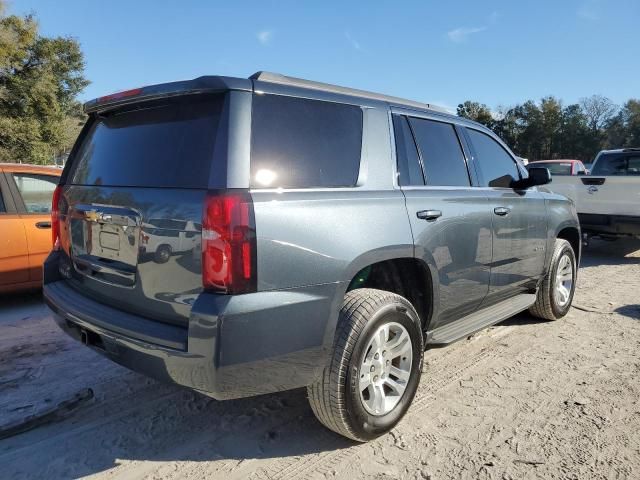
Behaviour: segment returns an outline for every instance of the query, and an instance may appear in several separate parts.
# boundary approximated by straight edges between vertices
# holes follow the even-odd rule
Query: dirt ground
[[[367,444],[354,444],[324,429],[313,417],[303,390],[222,403],[179,387],[163,385],[123,369],[66,337],[53,323],[37,294],[0,299],[0,425],[36,413],[90,386],[96,397],[64,419],[0,441],[0,478],[130,478],[175,479],[217,478],[232,479],[337,478],[419,479],[640,478],[640,242],[595,242],[584,253],[574,307],[566,318],[557,322],[540,322],[525,313],[446,348],[427,351],[423,376],[415,401],[405,418],[392,433]]]

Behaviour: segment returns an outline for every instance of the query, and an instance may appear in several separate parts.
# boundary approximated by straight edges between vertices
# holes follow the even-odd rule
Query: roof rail
[[[636,148],[625,148],[621,150],[624,152],[636,152],[640,151],[640,148],[634,147]]]
[[[259,71],[249,77],[250,80],[254,80],[317,90],[333,93],[354,96],[386,102],[395,105],[422,109],[426,109],[441,113],[452,114],[447,109],[431,104],[418,102],[397,97],[380,94],[362,90],[345,87],[313,81],[287,76],[278,73]]]

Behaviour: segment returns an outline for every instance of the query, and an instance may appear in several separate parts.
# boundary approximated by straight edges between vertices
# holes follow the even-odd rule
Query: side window
[[[640,175],[640,156],[630,156],[629,158],[628,156],[627,174],[630,175]]]
[[[410,117],[409,121],[414,133],[424,168],[425,177],[427,185],[442,186],[470,186],[470,180],[462,149],[453,125],[448,123]]]
[[[22,173],[14,173],[13,178],[20,193],[28,213],[50,213],[53,193],[58,183],[58,178],[53,176]]]
[[[393,121],[395,137],[397,165],[399,174],[399,185],[404,186],[418,185],[420,186],[424,185],[424,178],[413,136],[406,118],[399,115],[393,115]]]
[[[613,175],[621,176],[628,175],[640,175],[640,156],[636,155],[612,154],[603,154],[598,159],[592,172],[592,175],[600,175],[604,176]]]
[[[295,188],[318,187],[339,187],[354,186],[357,182],[360,165],[363,115],[360,107],[343,104],[267,94],[253,96],[251,168],[251,186],[258,188],[288,187]]]
[[[606,154],[600,156],[595,164],[595,167],[592,172],[592,175],[600,175],[604,176],[611,175],[626,175],[626,164],[624,156],[613,154]]]
[[[503,147],[488,135],[479,131],[472,129],[467,129],[476,157],[476,161],[482,173],[484,181],[483,186],[496,187],[510,187],[512,182],[520,179],[520,175],[516,163]]]
[[[2,192],[0,192],[0,213],[6,213],[6,209],[5,204],[3,198]]]

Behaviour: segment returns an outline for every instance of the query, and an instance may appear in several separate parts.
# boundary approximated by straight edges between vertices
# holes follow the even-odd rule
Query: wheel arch
[[[569,242],[573,249],[576,256],[577,264],[579,265],[581,253],[581,245],[582,245],[580,229],[576,226],[573,225],[569,226],[564,226],[559,229],[556,234],[556,239],[563,239]]]
[[[414,307],[420,318],[423,331],[426,331],[437,307],[437,277],[434,278],[434,270],[424,261],[412,256],[403,256],[386,258],[362,265],[351,274],[344,290],[343,295],[348,291],[360,288],[371,288],[393,292],[407,299]]]

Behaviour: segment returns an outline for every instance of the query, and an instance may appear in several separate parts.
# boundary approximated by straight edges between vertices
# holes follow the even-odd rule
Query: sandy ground
[[[312,415],[303,390],[222,403],[187,390],[157,383],[121,368],[71,340],[57,329],[36,294],[0,300],[0,425],[34,413],[89,387],[95,391],[95,399],[64,419],[0,441],[0,478],[72,478],[86,476],[97,478],[206,478],[243,479],[324,478],[433,479],[462,478],[498,479],[535,478],[640,478],[640,242],[595,242],[585,251],[574,308],[561,322],[540,322],[525,313],[449,347],[426,352],[423,378],[415,400],[405,419],[388,435],[367,444],[354,444],[324,429]]]

